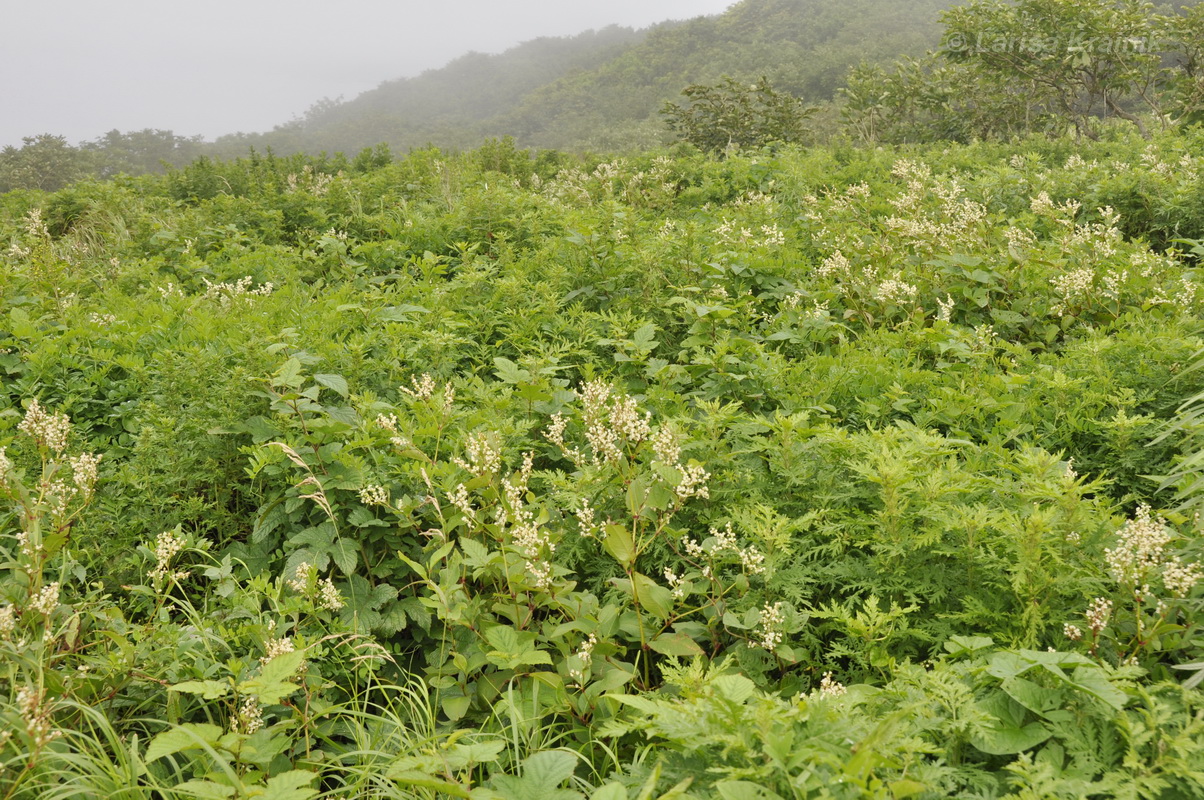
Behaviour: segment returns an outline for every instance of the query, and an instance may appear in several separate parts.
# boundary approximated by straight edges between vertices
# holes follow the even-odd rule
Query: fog
[[[170,129],[179,135],[213,137],[238,131],[265,131],[300,114],[324,97],[348,99],[387,80],[415,75],[469,51],[498,52],[533,37],[569,35],[614,24],[640,28],[659,21],[720,13],[735,0],[609,0],[592,4],[573,0],[445,0],[438,2],[371,0],[213,0],[193,6],[161,0],[44,0],[24,3],[0,0],[0,19],[5,35],[0,57],[0,145],[21,145],[21,137],[45,133],[65,135],[72,143],[96,138],[108,130]]]

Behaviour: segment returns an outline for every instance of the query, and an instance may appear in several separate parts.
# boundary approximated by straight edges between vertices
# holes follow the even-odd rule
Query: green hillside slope
[[[469,54],[444,67],[413,78],[388,82],[345,103],[329,104],[267,134],[224,136],[215,147],[218,155],[240,154],[249,146],[272,147],[279,151],[353,151],[385,141],[397,151],[433,144],[445,147],[470,147],[489,137],[514,136],[520,145],[564,149],[609,149],[658,145],[666,135],[659,117],[659,107],[690,83],[712,81],[725,74],[750,79],[764,75],[783,89],[812,101],[831,100],[851,66],[863,60],[886,63],[906,54],[918,54],[938,41],[938,12],[952,4],[947,0],[743,0],[722,15],[660,25],[641,31],[614,27],[573,37],[536,39],[499,55]]]

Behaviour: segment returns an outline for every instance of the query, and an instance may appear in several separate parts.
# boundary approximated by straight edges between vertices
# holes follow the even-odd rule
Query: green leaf
[[[605,533],[603,544],[606,550],[624,567],[630,566],[634,562],[635,554],[635,545],[630,532],[625,526],[616,524],[607,524],[604,529]]]
[[[565,751],[552,750],[534,753],[523,761],[521,777],[507,776],[495,776],[492,782],[506,800],[579,800],[582,796],[577,792],[557,788],[571,777],[577,764],[577,757]]]
[[[1112,708],[1116,711],[1122,710],[1127,700],[1126,694],[1111,683],[1102,669],[1094,665],[1079,667],[1073,671],[1070,686],[1095,697]]]
[[[649,642],[651,649],[664,655],[684,657],[700,656],[705,654],[702,649],[692,638],[683,633],[664,633]]]
[[[292,651],[275,657],[263,667],[260,674],[240,683],[238,687],[240,694],[256,696],[259,702],[264,705],[276,705],[284,698],[298,690],[299,686],[288,680],[295,676],[304,658],[304,651]]]
[[[150,742],[143,760],[149,762],[165,756],[191,749],[196,749],[215,745],[224,733],[220,726],[204,723],[190,723],[172,728],[157,735]]]
[[[468,798],[472,796],[469,791],[459,784],[449,782],[431,775],[413,770],[405,770],[395,771],[391,770],[387,773],[389,779],[402,786],[410,786],[427,789],[460,798]]]
[[[276,387],[299,388],[303,380],[301,376],[302,366],[301,362],[295,357],[290,357],[282,366],[273,379],[272,385]]]
[[[235,794],[235,788],[227,785],[205,780],[189,780],[172,787],[172,792],[205,800],[221,800],[231,797]]]
[[[191,694],[200,694],[205,700],[215,700],[224,697],[232,691],[234,685],[229,681],[206,680],[204,681],[188,681],[173,685],[169,689],[175,691]]]
[[[475,568],[482,568],[488,565],[491,559],[491,553],[485,545],[475,540],[461,538],[458,543],[465,556],[465,563],[469,566]]]
[[[448,766],[454,770],[460,770],[472,765],[494,762],[506,748],[507,742],[501,738],[477,742],[458,742],[447,749],[446,756]]]
[[[349,396],[348,384],[346,380],[343,376],[335,374],[315,374],[313,377],[314,381],[320,385],[330,389],[345,399]]]
[[[928,785],[914,780],[904,779],[894,781],[889,784],[889,788],[892,798],[897,799],[911,797],[929,790]]]
[[[752,697],[756,689],[756,685],[749,679],[741,675],[728,674],[718,676],[713,679],[712,684],[718,694],[733,703],[742,704]]]
[[[332,560],[344,575],[349,576],[355,573],[359,560],[359,554],[354,543],[350,540],[340,537],[333,542],[328,551]]]
[[[264,800],[305,800],[319,792],[309,785],[318,777],[315,773],[302,770],[290,770],[268,779],[266,783],[262,789],[253,789],[246,794],[248,798],[260,798]]]
[[[620,783],[612,782],[597,788],[590,796],[589,800],[627,800],[628,796],[626,788]]]
[[[495,357],[494,362],[496,370],[495,373],[499,379],[505,383],[512,384],[517,384],[531,380],[531,375],[529,371],[521,369],[512,361],[503,357]]]
[[[728,780],[715,783],[715,788],[722,800],[773,800],[782,797],[759,784],[753,782],[736,780]]]
[[[631,574],[638,594],[639,605],[660,619],[665,621],[672,616],[674,600],[671,590],[658,584],[649,577],[637,572]]]

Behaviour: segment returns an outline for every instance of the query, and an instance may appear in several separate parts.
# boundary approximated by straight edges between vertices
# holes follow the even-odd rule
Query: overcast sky
[[[301,114],[323,97],[348,99],[385,81],[435,68],[468,51],[499,52],[518,43],[542,36],[569,35],[614,24],[640,28],[659,21],[720,13],[736,0],[433,0],[208,0],[187,4],[178,0],[0,0],[0,146],[21,144],[21,137],[44,133],[64,134],[72,143],[97,137],[109,130],[169,129],[180,135],[213,137],[237,131],[264,131]]]

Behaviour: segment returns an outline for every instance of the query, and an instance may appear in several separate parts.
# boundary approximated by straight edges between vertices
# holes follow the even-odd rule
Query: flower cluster
[[[1101,597],[1097,597],[1091,602],[1086,613],[1088,627],[1094,637],[1098,637],[1101,632],[1106,628],[1112,613],[1113,605],[1111,601]]]
[[[368,506],[388,506],[390,500],[388,491],[382,486],[374,484],[370,484],[359,489],[358,495],[361,502]]]
[[[233,732],[250,735],[260,730],[263,726],[262,708],[255,696],[247,696],[242,703],[232,723]]]
[[[57,738],[63,735],[61,731],[53,729],[51,719],[53,709],[51,704],[45,703],[43,694],[37,690],[24,686],[17,690],[16,703],[19,714],[35,750],[40,750]]]
[[[59,604],[60,586],[59,582],[53,582],[41,588],[29,601],[29,610],[44,616],[50,616],[57,608]]]
[[[587,640],[583,642],[580,648],[575,654],[581,665],[580,668],[574,667],[569,669],[569,677],[579,684],[583,684],[585,680],[585,673],[589,668],[592,661],[592,654],[597,642],[597,638],[595,634],[590,634]]]
[[[1135,518],[1127,522],[1117,533],[1118,545],[1104,552],[1111,575],[1119,583],[1133,589],[1143,595],[1150,595],[1149,583],[1156,576],[1160,576],[1164,587],[1175,597],[1184,598],[1204,576],[1199,563],[1184,565],[1178,557],[1172,556],[1166,551],[1176,536],[1163,519],[1154,517],[1148,505],[1142,505],[1138,510]]]
[[[270,295],[274,290],[274,283],[268,282],[254,289],[250,288],[253,281],[252,276],[245,276],[236,281],[230,282],[212,283],[207,278],[202,278],[207,290],[200,296],[202,300],[216,299],[222,307],[227,307],[236,301],[250,302],[253,298]]]
[[[178,535],[173,531],[168,531],[159,534],[155,541],[154,554],[157,562],[155,567],[148,573],[148,577],[156,587],[168,579],[179,581],[185,579],[188,575],[187,570],[174,571],[170,570],[170,564],[176,555],[183,550],[186,544],[184,538]]]
[[[460,458],[453,458],[452,462],[461,468],[475,475],[495,474],[501,470],[501,451],[491,441],[490,437],[484,433],[476,433],[469,436],[465,444],[467,461]]]
[[[759,617],[759,626],[757,632],[758,638],[754,644],[768,651],[772,651],[780,645],[784,637],[782,629],[785,619],[782,603],[778,602],[771,605],[767,603],[761,610]]]
[[[11,603],[0,607],[0,639],[8,639],[15,630],[17,621],[16,612],[16,608]]]
[[[338,611],[344,607],[344,603],[339,592],[330,578],[317,579],[317,569],[307,562],[301,562],[295,568],[294,577],[287,580],[287,585],[299,594],[310,597],[318,607],[332,611]]]
[[[295,652],[295,646],[290,636],[289,637],[269,638],[265,645],[265,655],[259,659],[261,665],[266,665],[275,658],[290,653]]]
[[[679,500],[684,500],[695,496],[704,499],[709,499],[709,490],[706,483],[711,476],[701,465],[684,465],[678,464],[677,468],[682,474],[682,479],[675,489],[675,493]]]
[[[844,696],[847,692],[847,688],[841,683],[833,679],[833,673],[829,671],[822,676],[819,688],[820,695],[826,697],[839,697]]]
[[[59,413],[49,414],[42,408],[37,400],[32,399],[22,421],[18,426],[18,430],[36,441],[39,446],[47,448],[57,455],[62,453],[66,446],[67,437],[70,430],[70,421],[66,414]]]
[[[765,556],[753,545],[740,547],[731,523],[729,521],[723,529],[709,528],[710,540],[701,546],[692,540],[686,540],[685,547],[688,555],[696,557],[707,551],[714,556],[730,553],[738,558],[744,571],[751,575],[759,575],[764,573]]]

